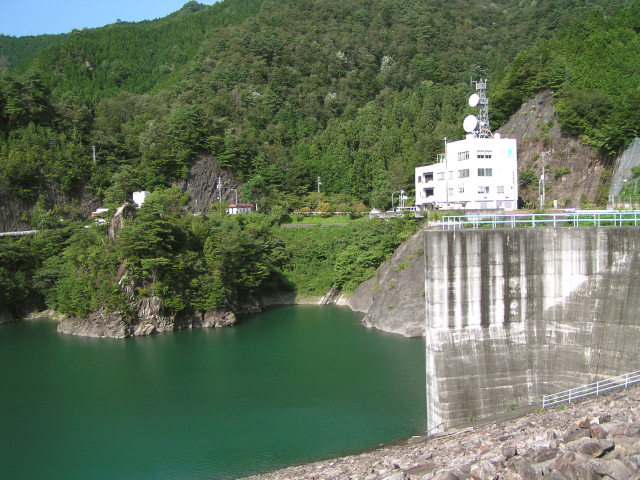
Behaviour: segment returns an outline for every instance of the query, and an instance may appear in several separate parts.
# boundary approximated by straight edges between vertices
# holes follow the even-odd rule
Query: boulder
[[[117,311],[113,312],[107,312],[104,308],[99,311],[91,314],[85,318],[64,318],[57,326],[57,332],[61,334],[103,338],[124,338],[130,336],[132,331],[129,318],[122,312]]]
[[[230,326],[234,325],[238,320],[233,312],[216,310],[215,310],[205,312],[202,316],[200,325],[204,328],[216,328]]]
[[[614,448],[614,442],[609,439],[582,438],[566,444],[566,450],[577,452],[594,457],[600,457]]]

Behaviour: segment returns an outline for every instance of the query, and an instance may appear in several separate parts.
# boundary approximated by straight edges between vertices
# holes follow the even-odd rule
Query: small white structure
[[[497,134],[492,138],[478,138],[469,134],[466,139],[447,143],[444,155],[439,155],[437,163],[415,168],[416,206],[427,207],[439,209],[494,209],[511,210],[517,208],[518,191],[517,174],[517,145],[515,139],[502,139]]]
[[[150,192],[146,191],[134,191],[132,196],[134,204],[135,203],[137,207],[138,208],[142,207],[141,206],[145,201]]]
[[[502,139],[499,134],[492,135],[489,125],[488,112],[488,101],[486,97],[486,79],[476,82],[476,92],[469,97],[469,106],[478,108],[478,117],[469,114],[464,120],[463,126],[467,134],[465,139],[447,143],[445,138],[445,154],[438,155],[437,163],[415,168],[416,206],[423,208],[477,210],[517,210],[518,191],[517,144],[515,139]]]
[[[230,204],[226,209],[227,214],[233,215],[238,214],[248,214],[252,213],[254,208],[253,204]]]
[[[96,210],[91,213],[91,217],[100,217],[107,213],[109,209],[105,208],[97,208]]]

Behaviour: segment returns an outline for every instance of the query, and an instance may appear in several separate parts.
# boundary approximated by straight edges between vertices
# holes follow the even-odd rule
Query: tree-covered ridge
[[[556,111],[564,133],[581,138],[583,142],[607,154],[614,154],[639,134],[640,122],[640,6],[636,4],[628,9],[616,12],[610,16],[605,16],[600,12],[593,13],[587,19],[573,23],[555,38],[542,41],[523,51],[515,58],[509,70],[496,89],[494,105],[497,122],[503,122],[528,98],[545,89],[554,89],[557,98]]]
[[[61,44],[52,46],[38,53],[31,59],[18,66],[19,71],[35,70],[46,74],[46,83],[56,97],[72,93],[92,108],[101,98],[113,96],[122,90],[134,93],[145,93],[161,85],[174,82],[173,78],[182,76],[181,70],[191,58],[206,35],[216,28],[241,22],[255,13],[261,2],[257,0],[228,0],[208,7],[192,2],[188,3],[179,11],[160,20],[135,22],[119,22],[95,29],[74,30],[68,36],[68,40]]]
[[[527,51],[519,56],[513,69],[506,70],[516,53],[539,37],[547,48],[574,36],[568,22],[599,5],[597,18],[626,2],[530,1],[439,2],[370,0],[324,1],[227,1],[151,22],[117,24],[76,34],[73,39],[38,54],[19,72],[5,73],[0,88],[0,130],[2,154],[0,173],[17,195],[36,200],[44,185],[73,192],[85,185],[111,206],[124,201],[132,190],[160,188],[186,176],[193,161],[203,154],[214,156],[220,166],[231,168],[251,192],[259,191],[262,203],[267,209],[291,195],[300,195],[315,190],[317,177],[322,178],[323,192],[352,195],[369,206],[388,207],[393,192],[412,189],[414,166],[432,161],[442,149],[443,138],[459,139],[471,77],[504,78],[496,96],[498,118],[522,97],[521,91],[535,91],[518,80]],[[618,115],[623,122],[634,116],[634,103],[628,102],[629,108]],[[616,133],[603,126],[599,143],[608,142]],[[636,10],[628,9],[614,18],[633,17]],[[91,162],[91,146],[96,146],[96,163]],[[533,73],[541,75],[550,69],[540,68]],[[559,81],[554,73],[546,83]]]
[[[52,45],[65,42],[68,38],[67,34],[53,35],[49,34],[43,35],[20,37],[16,37],[0,34],[0,71],[9,68],[15,67],[34,55]]]

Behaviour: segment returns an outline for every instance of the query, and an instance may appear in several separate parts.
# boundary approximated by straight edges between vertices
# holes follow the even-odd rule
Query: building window
[[[425,197],[429,197],[434,195],[434,189],[432,188],[425,188],[424,191]]]
[[[497,193],[500,194],[504,194],[505,191],[505,187],[503,186],[497,186]]]
[[[449,196],[453,196],[454,194],[454,188],[449,186],[448,191]]]
[[[459,186],[459,193],[462,194],[464,193],[464,184],[463,184]]]
[[[492,176],[492,168],[478,168],[478,176]]]
[[[464,151],[462,152],[458,152],[458,159],[459,161],[468,160],[469,158],[469,151]]]
[[[488,194],[489,192],[489,186],[479,186],[478,189],[478,193],[481,194]]]
[[[490,150],[478,150],[477,154],[477,158],[480,159],[491,159],[492,157],[492,151]]]
[[[449,171],[448,174],[449,174],[448,177],[449,179],[453,179],[454,177],[453,178],[454,173],[453,171]]]
[[[444,180],[445,178],[445,172],[438,172],[437,175],[437,180]]]
[[[433,181],[433,172],[427,172],[429,173],[424,173],[424,182],[427,183],[431,181]]]
[[[466,178],[470,176],[469,171],[469,169],[462,169],[458,171],[458,178]]]

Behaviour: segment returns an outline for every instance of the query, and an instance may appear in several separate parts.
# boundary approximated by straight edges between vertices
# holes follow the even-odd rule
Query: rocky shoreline
[[[177,315],[165,307],[159,297],[151,297],[130,302],[135,308],[135,315],[132,316],[120,311],[107,312],[104,308],[85,317],[69,317],[51,310],[40,312],[34,312],[23,318],[23,320],[40,320],[49,319],[59,322],[56,330],[60,334],[99,338],[112,338],[119,339],[134,336],[143,336],[194,328],[217,328],[235,325],[238,321],[238,317],[235,312],[222,310]],[[283,293],[278,295],[262,298],[242,308],[239,314],[257,313],[267,308],[285,305],[318,305],[337,302],[326,302],[324,297],[310,297],[296,298],[293,294]]]
[[[502,420],[457,430],[430,437],[416,437],[396,445],[382,447],[371,452],[287,468],[266,474],[251,476],[246,480],[287,480],[292,479],[343,480],[458,480],[466,479],[483,480],[523,480],[544,479],[557,480],[584,479],[623,480],[640,478],[640,387],[635,386],[573,404],[553,407],[547,410],[534,412],[516,419]]]

